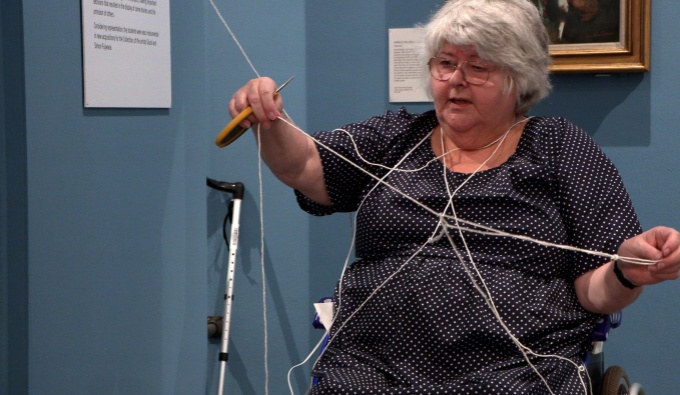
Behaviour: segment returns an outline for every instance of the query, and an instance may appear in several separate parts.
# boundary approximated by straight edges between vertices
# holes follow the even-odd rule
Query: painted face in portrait
[[[599,10],[598,0],[569,0],[568,2],[570,7],[574,10],[578,12],[579,18],[582,22],[586,22],[592,20],[596,15]]]

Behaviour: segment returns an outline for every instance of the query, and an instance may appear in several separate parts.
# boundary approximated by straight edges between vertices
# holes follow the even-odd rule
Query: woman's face
[[[483,85],[473,85],[466,81],[461,70],[457,68],[449,80],[441,81],[434,78],[431,79],[432,91],[436,113],[440,124],[445,130],[457,133],[470,132],[492,132],[512,121],[515,115],[516,96],[513,88],[509,93],[503,93],[503,86],[506,73],[489,62],[484,62],[493,67],[488,79]],[[467,61],[482,61],[473,46],[456,46],[449,44],[445,44],[436,56],[449,60],[454,64],[461,65]]]

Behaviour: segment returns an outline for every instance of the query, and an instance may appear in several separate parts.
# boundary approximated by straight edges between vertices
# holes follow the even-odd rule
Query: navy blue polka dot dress
[[[428,135],[438,122],[433,111],[414,116],[403,109],[344,127],[353,135],[359,154],[344,131],[318,132],[314,137],[378,178],[386,176],[387,187],[320,145],[325,180],[333,205],[321,206],[296,193],[302,208],[315,215],[357,211],[356,260],[347,270],[336,292],[338,316],[330,334],[334,338],[312,373],[321,380],[312,389],[311,394],[549,394],[574,394],[585,393],[580,379],[588,380],[572,362],[579,365],[590,347],[589,337],[599,316],[585,311],[577,300],[573,283],[578,276],[607,262],[606,258],[537,244],[515,238],[492,235],[449,229],[448,237],[441,232],[439,212],[451,215],[445,177],[453,190],[470,176],[449,171],[434,155]],[[562,245],[613,253],[622,241],[642,231],[617,170],[587,134],[562,118],[536,117],[528,121],[515,153],[503,165],[475,174],[453,198],[457,217],[477,224]],[[522,354],[510,335],[539,355],[559,355],[565,359]],[[487,288],[505,330],[478,289]],[[427,209],[398,193],[393,187],[424,205]],[[379,164],[400,169],[392,172]]]

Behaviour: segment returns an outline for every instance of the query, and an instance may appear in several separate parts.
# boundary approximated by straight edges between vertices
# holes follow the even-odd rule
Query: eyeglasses
[[[472,60],[466,61],[459,65],[451,60],[439,57],[432,57],[428,62],[429,67],[432,77],[440,81],[447,81],[451,79],[456,70],[461,70],[464,80],[473,85],[484,85],[488,80],[490,73],[497,70],[497,67],[480,61]]]

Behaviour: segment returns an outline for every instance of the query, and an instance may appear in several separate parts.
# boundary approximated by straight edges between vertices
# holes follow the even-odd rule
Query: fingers
[[[279,96],[275,94],[276,88],[276,84],[272,79],[265,77],[261,77],[250,81],[234,94],[229,104],[229,112],[232,117],[235,117],[248,107],[252,107],[252,114],[240,124],[242,127],[247,128],[255,124],[261,124],[266,130],[271,126],[271,122],[277,119],[280,115],[282,102]]]
[[[657,239],[652,231],[648,231],[624,241],[619,248],[618,255],[622,257],[638,258],[656,261],[662,259],[663,255],[657,244]]]
[[[658,247],[662,252],[664,258],[668,258],[680,255],[680,232],[677,231],[671,228],[663,227],[658,227],[651,229],[655,234],[656,242]]]
[[[635,284],[648,285],[678,278],[680,273],[680,233],[673,229],[664,227],[656,227],[623,242],[620,247],[618,253],[622,257],[631,257],[657,261],[657,263],[649,266],[637,265],[630,263],[620,262],[619,266],[624,273],[624,276]]]
[[[661,251],[663,256],[659,263],[650,269],[654,275],[664,279],[676,279],[680,273],[680,233],[674,229],[662,227],[658,227],[651,230],[655,232],[656,242],[658,243],[658,247]]]

